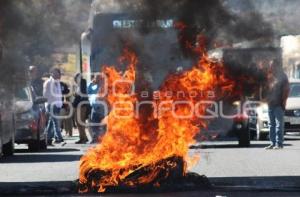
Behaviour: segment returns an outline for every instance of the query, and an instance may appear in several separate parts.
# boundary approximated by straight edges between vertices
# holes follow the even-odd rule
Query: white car
[[[270,130],[269,125],[269,111],[267,103],[261,102],[257,102],[251,106],[253,110],[250,110],[249,113],[249,129],[251,134],[251,138],[253,139],[260,140],[266,140],[268,136]]]
[[[287,101],[285,115],[285,133],[288,132],[300,132],[300,79],[293,79],[291,80],[290,81],[290,93]]]

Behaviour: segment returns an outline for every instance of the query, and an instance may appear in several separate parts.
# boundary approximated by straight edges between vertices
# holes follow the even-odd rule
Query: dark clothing
[[[87,92],[87,83],[85,79],[81,79],[80,84],[80,93],[78,92],[76,92],[75,97],[73,103],[73,107],[77,108],[78,105],[83,101],[88,101]]]
[[[279,107],[279,106],[284,108],[283,103],[284,105],[284,97],[285,87],[287,87],[289,83],[288,80],[288,79],[285,73],[281,73],[283,74],[277,75],[279,76],[274,77],[274,79],[269,82],[268,87],[267,96],[267,100],[269,107],[276,108],[274,107]]]
[[[88,92],[90,104],[91,108],[92,108],[90,116],[91,128],[90,126],[91,130],[92,142],[97,142],[99,137],[103,135],[105,131],[105,130],[104,126],[100,124],[102,119],[105,117],[105,108],[101,102],[101,101],[98,100],[98,97],[100,86],[99,84],[91,83],[88,88]]]
[[[43,86],[44,82],[41,78],[37,78],[37,79],[31,81],[31,85],[34,90],[35,94],[40,97],[43,96]]]
[[[68,116],[62,119],[61,120],[61,129],[65,129],[67,135],[72,136],[73,132],[73,121],[72,123],[73,115],[69,105],[71,95],[69,95],[70,91],[70,90],[67,84],[63,82],[60,82],[62,93],[62,99],[63,103],[62,108],[60,112],[60,115],[64,116]]]
[[[88,102],[87,91],[87,83],[85,79],[82,78],[81,77],[79,86],[75,93],[75,97],[73,103],[73,107],[76,109],[75,114],[75,118],[76,122],[79,132],[79,136],[80,138],[79,143],[84,143],[88,141],[88,139],[85,132],[85,122],[90,112],[87,112],[90,110],[90,106]],[[75,79],[77,78],[76,76]]]
[[[276,146],[281,147],[283,146],[284,122],[284,118],[285,102],[287,89],[289,85],[288,79],[285,73],[282,70],[282,72],[273,77],[273,79],[269,81],[268,82],[267,100],[269,108],[270,130],[270,136],[271,146]]]
[[[68,95],[70,92],[69,88],[67,84],[63,82],[60,82],[62,93],[63,96]]]
[[[66,109],[67,108],[70,106],[64,102],[68,102],[69,101],[67,97],[70,92],[70,90],[67,84],[63,82],[60,82],[62,94],[62,98],[63,104],[62,108]]]

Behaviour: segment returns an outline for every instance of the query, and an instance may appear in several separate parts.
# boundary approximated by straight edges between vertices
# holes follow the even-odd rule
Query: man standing
[[[270,62],[268,81],[268,89],[267,100],[269,108],[270,130],[270,138],[271,144],[265,149],[283,149],[284,133],[284,114],[286,103],[288,97],[289,91],[289,84],[288,79],[282,68],[282,66],[279,60],[274,60]]]
[[[101,86],[103,83],[103,79],[98,75],[90,77],[92,78],[92,82],[89,84],[88,89],[89,100],[91,108],[90,121],[92,125],[91,128],[90,126],[92,140],[91,143],[96,143],[98,142],[98,138],[103,135],[105,128],[104,126],[100,124],[103,119],[105,116],[105,109],[103,105],[101,103],[101,99],[99,95]]]
[[[73,102],[73,106],[75,109],[75,118],[79,133],[79,141],[75,142],[77,144],[85,144],[88,140],[85,130],[85,123],[89,109],[87,94],[87,83],[85,79],[83,78],[82,77],[80,73],[79,73],[75,75],[74,80],[76,84],[77,88],[76,86],[75,97]]]
[[[51,74],[50,78],[46,81],[45,82],[43,88],[43,96],[47,99],[46,108],[49,115],[48,124],[47,123],[48,140],[48,144],[51,145],[52,143],[52,138],[55,137],[55,142],[58,143],[63,142],[63,140],[60,129],[58,117],[60,113],[61,108],[63,104],[62,99],[62,91],[60,83],[61,73],[59,69],[55,68],[51,70]]]
[[[63,101],[63,105],[61,109],[60,114],[62,116],[67,116],[69,117],[64,117],[61,121],[61,129],[65,129],[67,135],[68,133],[69,137],[72,137],[73,131],[73,110],[69,105],[71,99],[70,90],[67,84],[61,81],[60,83],[62,90]]]
[[[30,77],[31,85],[34,90],[36,95],[39,96],[43,96],[43,83],[44,83],[42,79],[39,77],[37,67],[32,65],[32,66],[29,67],[29,73]]]

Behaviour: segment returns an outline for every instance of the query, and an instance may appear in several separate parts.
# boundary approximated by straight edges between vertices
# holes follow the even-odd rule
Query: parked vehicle
[[[2,155],[7,156],[13,155],[14,151],[14,144],[15,140],[14,135],[14,128],[15,124],[14,117],[13,106],[12,104],[13,98],[11,94],[7,92],[5,88],[0,88],[0,158]]]
[[[237,76],[242,76],[244,75],[249,76],[250,73],[253,80],[248,81],[244,79],[243,88],[244,86],[243,94],[248,100],[259,101],[264,99],[264,96],[259,87],[263,87],[266,80],[266,76],[263,72],[267,70],[267,63],[274,59],[280,59],[282,56],[282,49],[275,47],[254,47],[256,46],[253,42],[254,45],[249,48],[225,48],[220,50],[214,50],[210,51],[210,55],[217,58],[223,60],[224,64],[229,70]],[[269,128],[268,107],[266,103],[258,102],[250,102],[251,108],[247,109],[248,123],[248,127],[250,134],[251,139],[265,140],[268,136]]]
[[[268,111],[269,111],[267,103],[261,102],[256,102],[252,104],[250,109],[249,110],[249,129],[251,133],[251,137],[252,139],[261,140],[265,140],[268,138],[269,130],[270,132],[269,123],[269,116]]]
[[[231,131],[238,139],[239,145],[241,147],[249,147],[250,145],[250,138],[249,121],[249,117],[247,113],[243,110],[242,106],[243,102],[239,101],[237,101],[233,103],[234,109],[235,114],[233,118],[233,123]],[[237,109],[240,109],[240,111],[237,111]]]
[[[46,116],[43,104],[46,102],[46,99],[42,97],[37,97],[34,92],[33,88],[31,86],[27,86],[17,90],[15,95],[16,99],[15,107],[16,111],[16,123],[15,142],[19,144],[24,144],[22,143],[28,144],[29,151],[37,151],[47,149],[47,133],[45,132],[46,124]]]
[[[285,132],[300,132],[300,80],[292,79],[290,81],[290,92],[289,96],[287,100],[285,115]]]
[[[285,133],[290,132],[300,132],[300,80],[290,79],[290,92],[289,96],[287,100],[284,121],[285,122],[284,129]],[[250,110],[249,127],[250,130],[254,139],[261,140],[267,140],[270,129],[269,126],[268,104],[262,102],[254,104],[256,105],[251,107],[255,110]]]
[[[238,141],[238,145],[241,147],[249,147],[250,145],[250,139],[249,120],[249,116],[242,109],[241,105],[242,101],[236,101],[230,104],[225,104],[222,108],[222,113],[226,115],[226,117],[223,115],[219,114],[217,118],[210,120],[207,128],[202,130],[201,134],[207,135],[204,137],[210,139],[210,135],[213,135],[221,137],[232,137],[237,139]]]

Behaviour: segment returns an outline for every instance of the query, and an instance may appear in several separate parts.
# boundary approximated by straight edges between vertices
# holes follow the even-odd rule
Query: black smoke
[[[225,0],[206,0],[202,1],[196,0],[166,0],[162,1],[156,0],[146,0],[143,6],[143,18],[146,20],[155,20],[160,18],[173,17],[178,21],[182,22],[188,26],[183,32],[182,31],[180,36],[184,42],[196,43],[197,35],[202,34],[207,37],[207,46],[212,49],[218,41],[224,45],[228,45],[233,43],[240,42],[247,40],[265,39],[272,40],[274,36],[272,25],[265,21],[263,17],[255,8],[251,1],[247,1],[239,2],[239,9],[243,9],[243,12],[235,13],[228,8],[228,2]],[[183,48],[185,43],[181,43]]]

